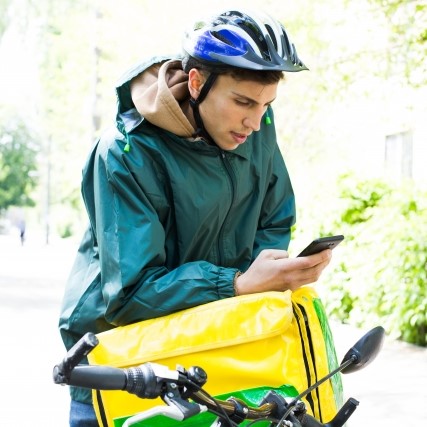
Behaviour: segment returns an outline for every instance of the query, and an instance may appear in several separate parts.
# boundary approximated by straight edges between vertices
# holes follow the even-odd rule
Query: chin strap
[[[205,99],[208,93],[215,81],[218,76],[219,75],[215,73],[211,73],[208,77],[206,81],[203,85],[198,98],[196,99],[190,98],[190,105],[192,109],[197,128],[192,137],[201,137],[207,140],[208,144],[216,145],[212,138],[206,130],[202,119],[199,110],[199,106],[201,102]]]

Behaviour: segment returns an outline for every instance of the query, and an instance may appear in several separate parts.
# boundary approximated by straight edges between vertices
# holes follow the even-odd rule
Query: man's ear
[[[188,85],[190,94],[193,99],[197,99],[200,94],[200,92],[205,81],[205,79],[203,75],[198,69],[194,68],[193,68],[189,71],[188,76],[189,74]]]

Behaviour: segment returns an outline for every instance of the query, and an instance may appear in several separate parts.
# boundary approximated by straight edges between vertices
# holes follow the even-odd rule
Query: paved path
[[[76,248],[74,242],[58,241],[44,246],[43,240],[29,237],[24,247],[20,246],[19,237],[0,236],[0,334],[2,341],[0,352],[0,378],[3,396],[0,400],[0,426],[67,427],[68,397],[68,388],[54,385],[51,376],[53,365],[62,359],[64,352],[56,326],[65,277],[70,269]],[[372,364],[360,372],[343,376],[346,393],[360,401],[360,405],[347,427],[376,427],[427,426],[427,350],[387,339],[383,350]],[[338,356],[340,360],[349,348],[360,338],[363,332],[347,326],[333,324]]]

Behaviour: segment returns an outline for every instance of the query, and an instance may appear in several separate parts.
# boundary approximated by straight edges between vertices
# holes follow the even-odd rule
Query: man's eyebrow
[[[259,103],[259,102],[245,95],[241,94],[237,92],[232,91],[233,94],[241,98],[243,98],[252,103],[258,105]],[[264,105],[268,105],[272,103],[276,98],[276,97],[271,100],[266,102]]]

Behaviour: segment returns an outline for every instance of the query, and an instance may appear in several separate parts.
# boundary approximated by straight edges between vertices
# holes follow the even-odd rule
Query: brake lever
[[[162,415],[168,418],[180,421],[184,420],[182,411],[176,406],[170,406],[160,405],[130,417],[122,425],[122,427],[130,427],[135,424],[150,418],[160,415]],[[199,412],[205,412],[204,410]]]
[[[208,409],[206,406],[195,403],[190,402],[182,397],[178,385],[175,383],[166,383],[166,391],[162,394],[161,398],[168,406],[177,408],[181,415],[180,420],[184,420],[198,414],[202,412],[206,412]]]
[[[179,421],[182,421],[200,413],[206,412],[209,410],[206,406],[199,404],[190,402],[181,397],[178,385],[174,382],[166,383],[166,390],[162,393],[161,398],[168,406],[163,405],[157,406],[141,413],[134,415],[126,420],[122,427],[129,427],[139,422],[155,416],[160,415]]]

